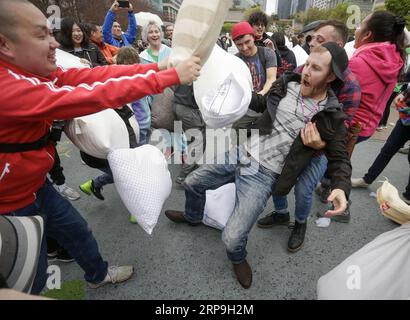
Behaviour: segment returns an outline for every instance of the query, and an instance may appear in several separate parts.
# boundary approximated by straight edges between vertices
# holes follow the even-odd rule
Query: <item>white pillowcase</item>
[[[113,175],[117,190],[124,204],[130,213],[136,218],[137,222],[147,233],[151,235],[160,215],[164,203],[171,193],[172,187],[172,182],[166,159],[160,150],[151,145],[145,145],[134,149],[122,149],[113,151],[109,154],[108,159]]]
[[[204,65],[209,57],[218,38],[232,1],[222,0],[208,0],[204,1],[192,0],[184,0],[179,10],[174,29],[171,54],[169,58],[169,62],[172,67],[194,55],[201,57],[201,64]]]
[[[78,68],[90,68],[90,66],[81,62],[80,58],[76,56],[64,51],[60,49],[56,49],[56,65],[60,67],[65,69]]]
[[[349,257],[328,273],[320,278],[317,285],[317,295],[319,300],[408,300],[410,296],[410,253],[410,223],[407,223],[402,226],[391,231],[384,233]]]
[[[300,45],[296,45],[296,46],[292,48],[292,50],[295,55],[296,60],[297,62],[297,66],[300,66],[305,64],[309,56],[306,52]]]
[[[82,117],[76,118],[68,122],[65,127],[65,132],[68,137],[73,143],[77,147],[82,151],[92,156],[102,159],[106,159],[109,153],[114,150],[121,149],[126,149],[130,147],[129,134],[126,125],[120,116],[113,109],[108,109],[98,113]],[[137,143],[139,140],[139,127],[134,115],[129,120],[137,139]]]
[[[222,230],[224,229],[229,219],[233,212],[235,207],[236,195],[236,190],[235,183],[229,183],[215,190],[206,190],[206,200],[204,212],[203,222],[204,224],[217,229]]]
[[[218,46],[215,46],[213,51],[207,62],[203,67],[201,71],[201,75],[194,84],[194,95],[204,120],[208,127],[215,128],[222,128],[232,124],[244,116],[248,110],[252,97],[252,93],[253,87],[251,74],[246,64],[239,58],[226,52]]]

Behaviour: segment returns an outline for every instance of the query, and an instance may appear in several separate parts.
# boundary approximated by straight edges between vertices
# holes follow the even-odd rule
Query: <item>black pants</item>
[[[53,168],[50,170],[49,174],[52,181],[54,183],[57,185],[63,185],[65,182],[65,177],[63,173],[63,167],[61,167],[61,163],[56,147],[55,149],[55,160]]]
[[[396,125],[392,132],[376,159],[372,165],[369,169],[367,173],[363,178],[365,182],[369,184],[373,183],[382,172],[396,153],[397,153],[410,138],[410,126],[404,126],[399,119]],[[405,197],[410,199],[410,176],[409,181],[405,193]],[[408,169],[403,168],[403,174],[407,173]],[[408,160],[410,165],[410,154],[408,154]]]
[[[379,125],[380,126],[387,126],[388,121],[390,114],[390,106],[395,98],[396,98],[399,93],[395,92],[393,92],[386,105],[385,111],[384,112],[383,117],[380,122]]]

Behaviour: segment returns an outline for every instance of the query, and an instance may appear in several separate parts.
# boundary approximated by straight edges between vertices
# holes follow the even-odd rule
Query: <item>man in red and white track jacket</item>
[[[167,67],[155,64],[126,66],[109,66],[90,69],[73,69],[66,71],[56,67],[55,51],[58,45],[47,26],[47,20],[37,8],[26,0],[1,0],[0,6],[0,92],[0,214],[31,215],[38,213],[29,208],[36,207],[47,216],[46,231],[57,233],[56,238],[76,259],[86,272],[86,280],[93,285],[122,280],[126,280],[122,269],[115,269],[116,274],[111,274],[99,255],[96,243],[91,245],[91,258],[79,257],[78,248],[70,243],[71,239],[62,237],[57,229],[63,227],[53,224],[55,211],[64,216],[68,212],[80,216],[76,210],[62,198],[54,194],[45,176],[53,166],[54,158],[53,147],[49,144],[38,149],[21,152],[1,152],[1,145],[30,144],[39,140],[48,133],[53,119],[70,119],[98,112],[107,108],[119,107],[148,95],[160,93],[167,87],[195,81],[200,72],[199,58],[192,58],[182,63],[177,68],[161,71]],[[81,222],[76,228],[77,239],[84,236],[82,247],[95,241],[85,223]],[[40,256],[38,275],[45,272],[42,262],[47,257]],[[53,201],[65,209],[47,208]],[[35,283],[32,290],[37,292],[41,286]],[[92,257],[96,258],[92,264],[88,262]],[[47,198],[52,193],[52,201]]]

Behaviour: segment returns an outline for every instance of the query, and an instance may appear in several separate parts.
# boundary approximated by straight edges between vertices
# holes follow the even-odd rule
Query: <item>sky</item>
[[[271,15],[274,11],[276,14],[276,4],[277,0],[267,0],[267,9],[266,11],[268,15]]]

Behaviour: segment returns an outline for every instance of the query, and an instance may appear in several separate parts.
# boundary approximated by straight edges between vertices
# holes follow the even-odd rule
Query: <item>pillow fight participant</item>
[[[291,50],[286,46],[286,42],[284,33],[280,32],[275,32],[272,37],[273,41],[274,41],[278,48],[279,53],[281,57],[281,65],[278,69],[277,74],[277,78],[281,77],[285,72],[295,70],[297,66],[297,63],[295,55],[292,50]]]
[[[160,93],[168,86],[191,83],[199,77],[200,58],[192,58],[183,62],[175,68],[165,71],[165,64],[159,64],[124,66],[108,66],[91,69],[72,69],[65,71],[56,67],[56,50],[59,45],[55,40],[47,26],[47,19],[35,6],[26,0],[2,0],[0,4],[0,81],[2,92],[0,99],[0,165],[0,214],[20,216],[29,216],[42,214],[45,219],[45,234],[54,238],[72,255],[85,272],[85,279],[93,289],[108,283],[123,282],[133,275],[133,266],[109,267],[100,255],[97,243],[86,222],[74,207],[56,191],[46,177],[54,162],[54,148],[48,141],[48,135],[52,119],[69,119],[94,113],[109,108],[114,108],[139,99],[148,94]],[[46,283],[47,275],[47,250],[44,236],[37,271],[32,290],[33,295],[40,293]]]
[[[58,39],[61,45],[61,49],[80,58],[82,63],[87,64],[91,67],[106,65],[108,64],[104,56],[95,44],[91,43],[90,42],[88,37],[84,31],[84,27],[80,23],[76,22],[73,18],[64,18],[61,22],[61,31]]]
[[[232,31],[232,38],[238,50],[237,56],[246,63],[252,75],[253,87],[253,91],[261,95],[266,95],[272,85],[276,80],[277,66],[277,61],[273,51],[264,47],[259,47],[255,45],[255,36],[254,31],[248,22],[241,22],[234,25]],[[234,129],[246,129],[262,115],[250,109],[245,116],[236,122],[233,126]]]
[[[172,40],[173,36],[174,26],[173,24],[167,24],[164,28],[164,36],[162,40],[162,43],[169,47],[172,47]]]
[[[150,63],[163,61],[168,59],[172,49],[162,43],[163,33],[160,26],[156,22],[152,21],[142,29],[142,40],[149,44],[148,48],[141,53],[140,56],[143,63]],[[160,128],[165,146],[164,155],[168,159],[173,155],[172,146],[184,156],[187,150],[187,144],[185,135],[181,135],[173,132],[170,133],[166,130]],[[151,106],[154,98],[150,96],[143,99],[141,103]]]
[[[91,67],[107,65],[105,58],[96,45],[90,43],[88,38],[83,30],[83,26],[72,18],[64,18],[61,22],[61,31],[59,35],[59,41],[61,44],[61,49],[80,58],[82,63],[89,65]],[[55,152],[55,160],[53,168],[50,172],[50,176],[52,180],[56,185],[58,190],[63,190],[60,194],[71,200],[76,200],[80,198],[80,195],[75,191],[65,185],[65,178],[62,172],[61,161],[57,152]],[[70,262],[74,261],[69,253],[63,248],[56,241],[50,237],[47,237],[47,253],[50,260],[64,262]],[[64,121],[53,121],[53,131],[58,132],[59,130],[59,137],[53,140],[57,143],[61,138],[61,134],[64,128]]]
[[[205,153],[206,143],[206,125],[202,117],[202,115],[196,102],[194,95],[194,89],[193,85],[181,85],[176,88],[174,93],[173,110],[177,120],[182,122],[182,128],[184,132],[190,129],[197,129],[201,131],[202,141],[188,141],[192,144],[187,145],[188,152],[193,159],[188,158],[186,153],[182,155],[182,168],[175,181],[178,184],[182,184],[187,176],[192,172],[198,168],[198,164],[196,162],[201,158],[201,154],[191,154],[190,146],[194,144],[196,145],[200,144],[202,147],[202,152]]]
[[[365,18],[355,33],[355,46],[356,50],[349,63],[349,67],[356,76],[361,85],[362,91],[361,103],[356,116],[363,124],[363,128],[358,141],[364,141],[370,138],[374,133],[383,115],[385,106],[395,87],[407,56],[404,47],[404,32],[405,22],[404,18],[397,17],[386,11],[376,11]]]
[[[131,3],[129,3],[130,7],[128,8],[120,8],[118,1],[114,1],[114,2],[109,11],[107,12],[102,29],[104,42],[109,44],[120,48],[124,46],[131,46],[134,42],[136,38],[137,34],[137,24],[135,16],[133,11],[133,7]],[[128,11],[128,28],[127,32],[123,33],[121,26],[115,19],[117,13],[122,11]]]
[[[268,17],[263,11],[258,11],[251,14],[248,20],[248,22],[252,27],[254,31],[255,39],[255,45],[262,47],[267,47],[275,51],[277,62],[277,66],[281,67],[281,58],[276,45],[274,41],[267,35],[266,30],[268,23]]]
[[[327,43],[312,50],[302,74],[290,73],[275,82],[267,96],[254,94],[250,107],[265,114],[252,128],[260,129],[261,136],[250,137],[246,144],[225,153],[225,164],[203,165],[187,177],[184,183],[186,199],[184,212],[169,210],[164,214],[175,223],[186,223],[192,226],[199,225],[203,218],[207,190],[213,190],[233,181],[236,187],[236,201],[234,210],[222,234],[222,239],[226,246],[227,254],[232,263],[237,278],[242,287],[249,288],[252,282],[252,270],[246,259],[246,246],[249,233],[266,204],[273,190],[279,194],[287,194],[295,184],[301,170],[305,167],[324,140],[324,149],[329,160],[329,168],[332,178],[332,193],[328,199],[334,204],[336,209],[327,212],[328,217],[339,214],[346,210],[350,186],[351,167],[345,144],[346,130],[344,123],[346,116],[331,88],[333,81],[343,81],[343,74],[348,63],[346,52],[335,43]]]
[[[352,179],[352,187],[367,187],[375,181],[385,168],[393,157],[408,140],[410,140],[410,88],[403,95],[400,95],[396,100],[397,102],[396,107],[399,112],[400,118],[397,122],[392,132],[375,160],[364,177]],[[410,176],[405,192],[402,194],[406,203],[410,205]],[[410,165],[410,154],[408,154],[408,160]]]
[[[317,152],[309,164],[300,175],[295,186],[295,219],[297,223],[289,238],[288,245],[289,252],[296,252],[302,248],[305,238],[307,222],[313,202],[313,193],[316,186],[322,178],[327,168],[327,160],[323,153]],[[342,105],[344,111],[348,117],[349,122],[354,119],[355,114],[360,102],[360,85],[348,67],[343,73],[343,82],[333,84],[333,89],[337,95],[339,101]],[[346,45],[348,30],[345,24],[337,21],[329,20],[322,23],[315,29],[311,46],[312,49],[322,44],[330,42],[335,42],[342,48]],[[261,228],[270,228],[276,225],[288,225],[290,218],[287,197],[282,197],[273,195],[273,201],[275,210],[259,220],[257,225]],[[350,218],[349,214],[335,216],[331,219],[338,221],[346,221]],[[330,193],[330,182],[326,181],[329,186],[325,196],[322,201],[326,203]],[[296,70],[299,73],[303,73],[304,65]]]
[[[119,109],[114,110],[123,120],[129,132],[130,148],[135,148],[147,144],[149,141],[150,131],[150,121],[151,119],[149,107],[137,100],[131,104],[132,110],[126,105]],[[79,186],[80,190],[89,195],[93,194],[98,199],[104,201],[105,199],[101,192],[104,186],[110,184],[114,183],[113,175],[109,165],[108,160],[96,158],[81,151],[80,154],[83,161],[90,167],[98,169],[103,172],[103,174],[94,179],[90,180]],[[116,60],[118,65],[132,65],[140,62],[138,51],[131,47],[124,47],[119,50]],[[133,111],[139,125],[140,130],[139,141],[137,142],[135,134],[130,134],[134,132],[128,120],[132,115],[132,111]],[[134,224],[137,223],[134,216],[130,215],[130,222]],[[147,106],[148,110],[145,109]]]
[[[114,64],[113,58],[117,55],[119,48],[108,44],[103,41],[103,39],[102,26],[98,25],[94,23],[88,23],[84,25],[84,29],[88,38],[95,44],[104,56],[108,64]]]
[[[228,38],[228,36],[224,34],[225,35],[221,35],[219,39],[218,37],[217,43],[220,47],[226,51],[228,51],[229,48],[232,47],[232,40]]]

